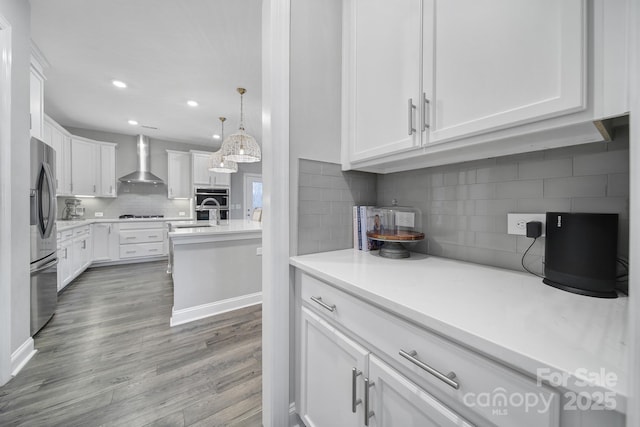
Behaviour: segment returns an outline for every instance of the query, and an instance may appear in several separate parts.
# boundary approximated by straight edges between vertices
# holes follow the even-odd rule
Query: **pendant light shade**
[[[211,154],[209,164],[209,171],[224,173],[234,173],[238,171],[237,163],[231,160],[225,160],[222,154],[222,150],[221,149]],[[219,119],[221,122],[221,137],[224,141],[224,121],[227,119],[224,117],[220,117]]]
[[[244,88],[238,88],[237,90],[241,97],[241,109],[239,130],[225,139],[220,150],[224,159],[240,163],[246,163],[259,162],[261,159],[261,150],[255,138],[245,132],[243,121],[243,96],[246,91]]]

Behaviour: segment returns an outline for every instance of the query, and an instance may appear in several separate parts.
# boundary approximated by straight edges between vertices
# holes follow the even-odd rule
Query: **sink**
[[[194,228],[211,227],[215,225],[206,223],[204,224],[183,224],[185,225],[172,224],[172,228],[178,229],[179,228]]]

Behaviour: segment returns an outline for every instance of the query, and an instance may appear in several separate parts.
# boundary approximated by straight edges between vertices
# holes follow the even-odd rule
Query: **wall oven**
[[[209,213],[208,209],[219,209],[219,215],[219,219],[224,220],[228,219],[229,213],[229,188],[196,188],[194,200],[195,202],[195,207],[194,218],[198,220],[209,220]],[[214,201],[206,199],[213,199],[217,201],[219,205],[219,208]]]

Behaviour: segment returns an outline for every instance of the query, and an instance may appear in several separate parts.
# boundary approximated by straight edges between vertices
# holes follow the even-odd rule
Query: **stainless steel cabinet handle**
[[[156,252],[159,250],[157,249],[149,249],[149,252]]]
[[[111,225],[109,225],[108,228],[108,234],[111,234]]]
[[[456,375],[453,371],[445,375],[416,358],[417,352],[414,350],[407,352],[401,349],[399,355],[403,357],[419,367],[442,381],[454,389],[458,390],[460,386],[458,382],[454,381],[456,379]]]
[[[136,239],[138,238],[134,236],[130,236],[125,238],[128,240],[131,240]]]
[[[331,312],[334,312],[336,308],[336,306],[334,305],[329,305],[324,302],[323,302],[321,297],[317,297],[311,296],[311,300],[322,306],[324,308]]]
[[[369,425],[369,419],[374,415],[374,411],[369,411],[369,389],[375,385],[375,383],[370,381],[368,378],[364,378],[364,415],[364,425],[367,426]]]
[[[64,257],[66,260],[68,257],[68,248],[65,248]]]
[[[357,377],[363,373],[354,367],[352,369],[352,413],[356,413],[356,409],[357,405],[361,404],[362,400],[361,399],[357,399],[356,391],[357,381]]]
[[[408,135],[412,135],[416,130],[413,125],[413,110],[416,108],[414,104],[413,106],[412,98],[409,98],[408,103]]]
[[[158,235],[149,235],[148,238],[158,238]]]
[[[430,103],[429,99],[426,98],[426,93],[422,93],[423,101],[423,126],[422,130],[424,131],[429,128],[430,128],[430,121],[429,117]]]
[[[126,251],[127,254],[134,254],[138,251],[133,250],[131,251]]]
[[[110,187],[109,194],[113,194],[113,185],[110,185]]]
[[[95,194],[96,190],[96,185],[93,185],[93,191]]]
[[[83,240],[82,243],[83,244],[82,249],[86,249],[86,240]]]

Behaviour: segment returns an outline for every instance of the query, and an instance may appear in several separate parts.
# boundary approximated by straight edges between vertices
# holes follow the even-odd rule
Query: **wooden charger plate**
[[[425,234],[421,232],[411,231],[400,231],[395,234],[378,233],[371,231],[366,233],[367,237],[375,240],[386,241],[411,241],[424,240]]]

